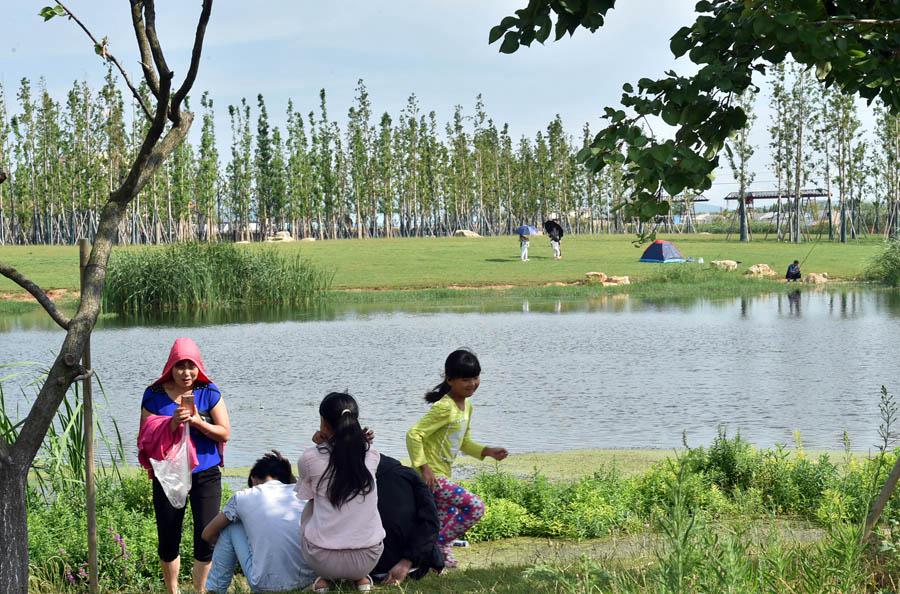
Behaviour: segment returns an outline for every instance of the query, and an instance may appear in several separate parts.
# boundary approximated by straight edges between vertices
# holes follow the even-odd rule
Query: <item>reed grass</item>
[[[210,307],[228,307],[255,304],[311,305],[329,288],[333,274],[315,265],[297,252],[288,253],[267,247],[254,247],[223,243],[210,244],[184,243],[162,247],[122,250],[114,253],[111,259],[103,297],[103,309],[120,313],[137,313],[149,311],[168,311]]]
[[[894,241],[887,244],[881,252],[872,258],[866,271],[866,278],[894,288],[900,287],[900,241]]]

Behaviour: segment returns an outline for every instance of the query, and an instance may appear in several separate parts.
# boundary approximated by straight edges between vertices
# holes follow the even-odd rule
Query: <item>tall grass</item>
[[[866,278],[891,287],[900,287],[900,241],[895,240],[888,243],[882,251],[872,259],[866,271]]]
[[[319,298],[330,286],[333,274],[318,267],[296,252],[286,252],[273,247],[238,246],[230,243],[203,244],[199,243],[182,243],[163,247],[121,250],[111,257],[103,299],[104,310],[122,313],[136,313],[148,311],[168,311],[207,307],[228,307],[261,304],[307,305]]]

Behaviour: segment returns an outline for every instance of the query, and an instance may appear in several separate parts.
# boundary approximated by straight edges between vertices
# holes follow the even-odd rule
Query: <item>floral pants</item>
[[[481,519],[484,514],[485,508],[484,504],[480,498],[446,478],[439,476],[433,494],[441,527],[438,536],[438,545],[443,547],[451,545],[453,541],[461,536]]]

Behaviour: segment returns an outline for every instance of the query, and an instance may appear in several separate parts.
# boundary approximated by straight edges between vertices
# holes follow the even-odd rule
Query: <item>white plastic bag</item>
[[[149,459],[155,476],[160,483],[167,498],[173,507],[177,509],[184,508],[191,485],[192,480],[188,446],[189,430],[188,426],[183,426],[181,440],[166,453],[165,459],[161,460]]]

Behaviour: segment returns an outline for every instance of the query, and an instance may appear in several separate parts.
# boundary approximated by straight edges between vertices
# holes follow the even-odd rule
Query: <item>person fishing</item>
[[[796,281],[800,281],[802,277],[800,266],[800,262],[797,260],[795,260],[788,266],[785,278],[788,282]]]
[[[438,545],[444,555],[444,567],[452,568],[458,565],[452,551],[452,543],[480,520],[485,510],[484,503],[477,496],[451,480],[452,463],[459,451],[479,459],[491,457],[499,461],[508,457],[508,451],[501,447],[486,447],[474,441],[470,436],[470,422],[473,409],[470,399],[480,385],[481,366],[475,354],[465,349],[458,349],[450,354],[445,361],[443,381],[425,395],[425,400],[432,404],[431,409],[407,432],[406,443],[412,466],[418,470],[433,494],[441,527],[438,536]]]

